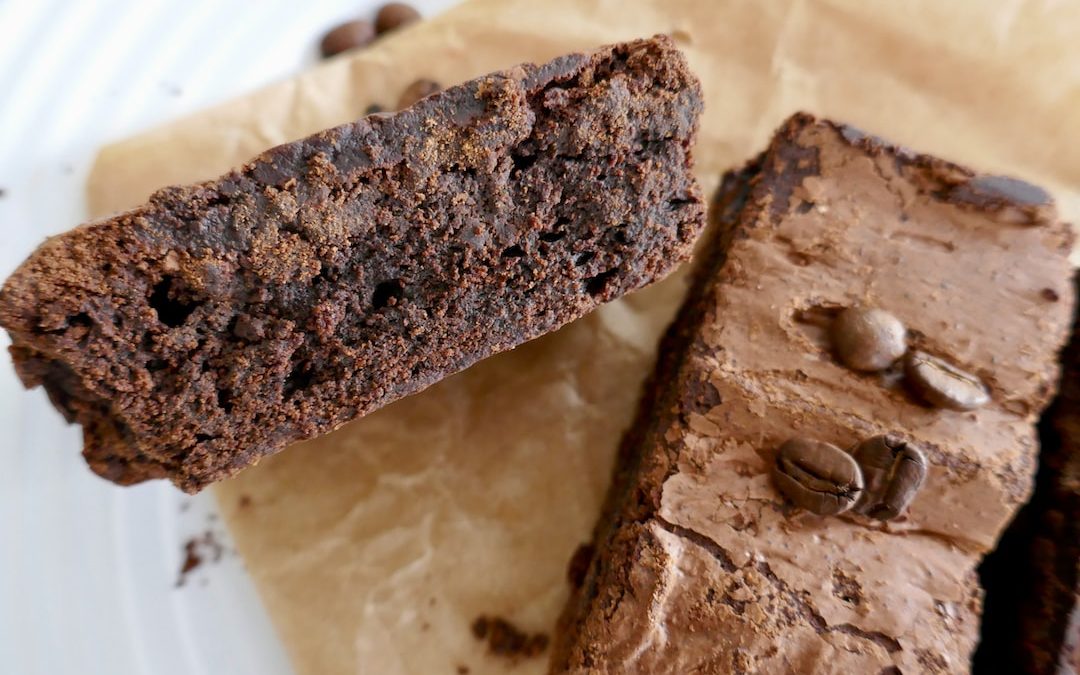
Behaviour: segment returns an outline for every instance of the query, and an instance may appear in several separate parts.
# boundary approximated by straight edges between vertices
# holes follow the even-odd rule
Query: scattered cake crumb
[[[184,585],[189,574],[206,562],[216,562],[220,561],[225,551],[224,546],[219,542],[211,531],[207,531],[200,536],[191,538],[183,545],[184,556],[175,586],[180,587]]]
[[[245,509],[251,507],[253,502],[249,495],[244,494],[239,497],[237,505],[239,509]]]
[[[495,617],[479,616],[472,624],[472,631],[475,638],[486,642],[490,653],[515,659],[522,657],[526,658],[539,656],[546,650],[549,643],[549,637],[544,633],[535,633],[530,635],[503,618]]]
[[[459,675],[467,675],[470,671],[469,667],[464,665],[458,665],[456,668],[456,673]]]

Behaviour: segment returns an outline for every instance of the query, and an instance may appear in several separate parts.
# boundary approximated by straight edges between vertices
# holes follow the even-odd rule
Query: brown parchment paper
[[[550,631],[566,596],[565,567],[572,550],[588,537],[607,484],[614,449],[630,418],[660,332],[676,309],[684,284],[680,276],[612,304],[554,334],[492,359],[329,435],[290,449],[216,489],[221,508],[298,673],[455,673],[542,673],[545,658],[514,662],[485,653],[468,628],[478,614],[504,616],[529,631]],[[837,118],[898,141],[988,171],[1012,174],[1046,185],[1057,194],[1062,212],[1075,221],[1080,206],[1080,2],[1060,1],[919,0],[887,2],[844,0],[707,1],[703,0],[474,0],[379,43],[253,94],[103,149],[88,183],[89,205],[96,215],[135,205],[160,185],[212,177],[268,147],[355,118],[372,102],[391,107],[406,84],[423,75],[448,84],[522,61],[542,61],[561,53],[659,32],[674,34],[703,82],[707,106],[697,155],[699,175],[710,191],[723,171],[763,148],[773,128],[797,108]]]

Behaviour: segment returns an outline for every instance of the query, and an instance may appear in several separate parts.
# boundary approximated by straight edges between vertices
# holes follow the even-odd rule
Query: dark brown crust
[[[584,630],[589,614],[608,617],[632,586],[631,577],[639,562],[660,555],[658,545],[646,524],[652,521],[665,529],[678,528],[658,516],[662,487],[676,465],[677,453],[660,435],[680,416],[703,413],[717,404],[715,391],[708,383],[687,380],[682,367],[697,355],[709,353],[697,338],[701,324],[718,321],[704,301],[724,264],[730,243],[761,222],[769,222],[788,210],[795,186],[818,170],[816,152],[795,142],[802,129],[819,124],[833,128],[844,140],[873,158],[890,158],[919,189],[938,200],[966,209],[974,209],[1017,224],[1038,224],[1053,221],[1053,205],[1038,188],[1019,181],[979,175],[966,168],[929,155],[915,153],[852,128],[800,113],[792,117],[778,131],[769,150],[740,170],[727,173],[715,197],[710,215],[711,229],[703,255],[695,261],[695,273],[688,295],[675,321],[661,342],[657,367],[646,384],[636,419],[620,446],[611,488],[593,538],[591,563],[583,581],[571,593],[554,643],[552,672],[588,671],[598,666],[592,653],[605,651]],[[706,541],[702,545],[726,568],[727,553]],[[1015,191],[1022,199],[1011,199],[1006,189]]]
[[[274,149],[215,181],[161,190],[137,210],[79,228],[45,243],[9,278],[0,294],[0,322],[11,335],[17,372],[28,387],[43,385],[60,411],[84,426],[85,455],[94,471],[121,484],[166,476],[186,491],[196,491],[295,441],[322,434],[488,356],[554,329],[605,302],[659,278],[685,258],[704,221],[701,194],[691,174],[691,150],[701,106],[700,87],[671,41],[661,36],[490,75],[437,94],[396,115],[377,115]]]
[[[1076,673],[1080,668],[1080,481],[1080,317],[1078,313],[1070,343],[1063,353],[1060,391],[1040,421],[1040,465],[1034,495],[1002,537],[998,547],[979,569],[986,592],[982,639],[974,661],[974,673],[1010,672],[1019,674]],[[1080,273],[1074,281],[1080,293]]]
[[[694,400],[702,411],[712,407],[715,390],[706,383],[687,382],[680,374],[686,361],[704,346],[696,344],[700,325],[713,319],[704,301],[716,275],[724,265],[732,238],[739,235],[739,224],[754,221],[752,217],[739,217],[748,207],[762,203],[759,193],[771,187],[760,183],[759,176],[773,167],[782,178],[778,185],[779,199],[787,200],[803,175],[815,171],[814,156],[767,157],[764,153],[739,170],[727,171],[711,205],[711,234],[695,263],[690,287],[679,313],[660,341],[656,367],[645,384],[635,420],[621,442],[616,461],[613,479],[593,539],[591,565],[580,588],[574,588],[559,623],[554,650],[553,671],[559,673],[574,647],[582,649],[581,662],[588,665],[588,642],[580,635],[581,623],[592,607],[603,606],[608,599],[621,593],[620,582],[630,574],[629,567],[650,544],[641,523],[654,515],[659,505],[660,491],[676,460],[674,453],[657,452],[646,455],[648,448],[665,449],[664,443],[654,442],[658,434],[670,426],[672,416],[688,414],[692,407],[683,391],[695,390]],[[784,128],[793,138],[801,124],[808,123],[814,118],[797,116]],[[795,169],[800,160],[806,162],[800,170]],[[776,165],[785,160],[785,170]],[[803,150],[793,143],[787,147]],[[787,207],[773,204],[774,209]]]

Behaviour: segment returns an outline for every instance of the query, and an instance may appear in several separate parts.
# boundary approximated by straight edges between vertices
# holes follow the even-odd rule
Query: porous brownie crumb
[[[57,409],[84,427],[84,455],[95,472],[122,485],[164,477],[191,493],[297,441],[322,434],[489,356],[546,333],[633,289],[651,283],[686,258],[704,220],[700,191],[691,174],[691,150],[701,106],[700,87],[671,41],[660,36],[496,73],[438,93],[397,114],[373,115],[269,151],[214,181],[159,190],[145,205],[48,240],[9,278],[0,293],[0,324],[10,333],[16,370],[26,386],[44,386]]]

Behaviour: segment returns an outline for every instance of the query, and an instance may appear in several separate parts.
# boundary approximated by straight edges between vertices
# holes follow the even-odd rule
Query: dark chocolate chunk
[[[547,649],[550,638],[544,633],[528,634],[509,621],[500,617],[479,616],[475,619],[471,627],[472,632],[475,638],[486,643],[490,653],[512,659],[537,657]]]

